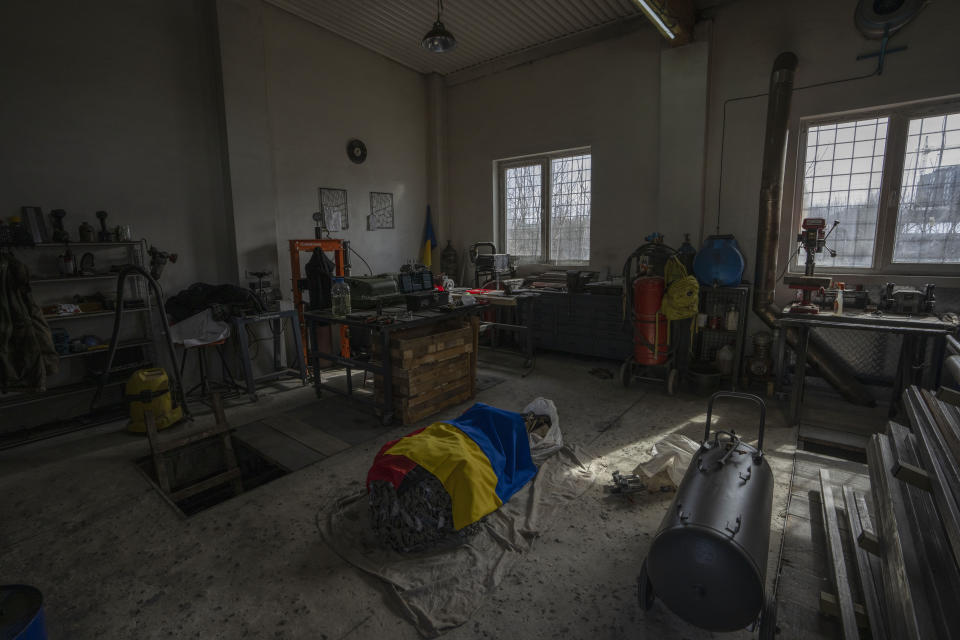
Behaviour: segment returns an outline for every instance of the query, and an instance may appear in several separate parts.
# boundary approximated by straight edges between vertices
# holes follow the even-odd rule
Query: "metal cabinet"
[[[571,294],[552,292],[541,292],[533,304],[532,314],[529,321],[535,348],[623,361],[632,351],[632,334],[624,328],[622,316],[622,301],[621,296],[589,294]]]

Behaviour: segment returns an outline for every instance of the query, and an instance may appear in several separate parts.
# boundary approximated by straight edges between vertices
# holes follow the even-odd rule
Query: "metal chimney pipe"
[[[794,76],[799,59],[791,52],[783,52],[775,59],[771,76],[763,154],[755,269],[753,310],[770,328],[775,328],[780,311],[775,302],[778,239],[780,230],[781,204],[786,145]],[[875,402],[867,390],[855,379],[853,370],[822,344],[816,335],[811,335],[807,356],[809,362],[818,368],[821,374],[844,398],[853,403],[874,406]],[[786,341],[796,350],[799,341],[797,332],[791,329],[786,332]]]

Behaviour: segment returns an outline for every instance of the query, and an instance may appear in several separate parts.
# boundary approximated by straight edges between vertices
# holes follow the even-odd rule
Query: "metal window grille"
[[[508,168],[504,170],[505,226],[506,252],[511,255],[536,261],[540,259],[542,244],[541,238],[542,218],[542,168],[540,164],[534,164]]]
[[[831,237],[829,245],[838,254],[832,258],[826,253],[818,256],[817,263],[825,267],[857,267],[864,268],[873,266],[885,148],[887,135],[888,117],[874,118],[813,126],[807,128],[807,141],[804,170],[802,217],[823,217],[829,222],[839,220],[840,224]],[[797,256],[797,264],[802,265],[806,258],[802,253]]]
[[[960,113],[910,119],[905,154],[895,238],[893,262],[942,264],[960,262]]]
[[[589,264],[590,249],[591,173],[591,154],[565,152],[499,164],[502,199],[501,221],[502,227],[502,242],[508,253],[528,262],[548,262],[556,264]]]
[[[551,159],[551,173],[552,177],[550,223],[550,259],[555,262],[564,264],[589,263],[591,194],[591,157],[589,154]]]

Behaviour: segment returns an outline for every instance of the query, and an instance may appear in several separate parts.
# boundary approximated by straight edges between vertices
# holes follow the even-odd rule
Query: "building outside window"
[[[560,152],[497,162],[500,197],[498,209],[499,248],[522,262],[570,265],[589,265],[590,252],[591,178],[591,157],[589,149],[577,149],[572,151]]]

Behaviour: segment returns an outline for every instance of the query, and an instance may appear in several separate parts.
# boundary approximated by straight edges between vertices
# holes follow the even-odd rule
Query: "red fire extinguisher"
[[[668,356],[668,337],[667,320],[660,310],[665,287],[664,278],[658,276],[652,277],[637,277],[633,282],[634,361],[641,365],[656,365],[666,363]]]

